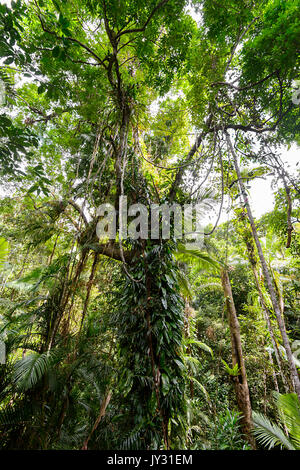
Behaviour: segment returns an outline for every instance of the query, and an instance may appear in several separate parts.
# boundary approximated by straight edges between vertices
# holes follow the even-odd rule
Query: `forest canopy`
[[[300,0],[19,0],[0,4],[0,372],[0,448],[4,450],[213,450],[300,449],[300,262],[300,183],[298,166],[288,166],[285,161],[300,144]],[[257,218],[252,204],[253,182],[263,179],[274,195],[273,208]],[[157,210],[155,230],[153,208]]]

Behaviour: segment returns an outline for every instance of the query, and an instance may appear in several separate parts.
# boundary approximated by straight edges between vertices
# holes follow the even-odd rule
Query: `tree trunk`
[[[233,376],[235,390],[238,408],[242,414],[242,429],[248,442],[249,442],[253,449],[256,449],[255,440],[252,433],[252,412],[249,391],[243,356],[240,334],[240,328],[237,316],[228,273],[226,269],[221,269],[221,279],[225,298],[228,317],[229,328],[230,328],[232,352],[232,358],[233,368],[237,363],[239,372],[237,376]]]
[[[279,393],[279,388],[275,371],[273,359],[270,350],[268,350],[269,360],[272,367],[272,370],[273,380],[276,392]]]
[[[255,281],[256,286],[260,300],[263,313],[269,333],[276,359],[280,374],[284,387],[286,393],[289,393],[289,388],[283,369],[282,360],[280,352],[278,348],[270,318],[270,312],[265,300],[264,294],[262,288],[260,279],[257,270],[257,266],[254,253],[254,245],[250,241],[245,240],[245,242],[248,254],[248,258],[251,266]],[[276,375],[274,370],[273,375],[276,391],[278,391],[278,385]],[[271,364],[273,365],[273,361],[271,353],[269,351],[269,356]]]
[[[85,441],[82,447],[82,450],[87,450],[88,446],[88,443],[94,432],[97,428],[101,420],[105,415],[107,407],[111,399],[112,394],[112,390],[108,390],[103,400],[101,405],[99,414],[97,418],[89,435]]]
[[[281,334],[288,361],[290,372],[291,380],[295,390],[300,400],[300,381],[293,357],[292,351],[286,331],[283,317],[281,313],[280,307],[272,280],[263,252],[262,247],[260,242],[246,191],[241,175],[236,154],[234,150],[228,132],[226,136],[228,147],[233,158],[235,168],[239,184],[241,194],[246,208],[249,221],[260,261],[267,286],[270,296],[273,308]]]
[[[192,310],[189,303],[187,299],[185,299],[185,318],[184,322],[185,326],[185,337],[189,339],[190,337],[190,322],[191,312]],[[194,397],[194,384],[193,380],[190,380],[189,384],[190,390],[191,399],[195,398]],[[188,344],[187,349],[187,351],[188,355],[192,355],[191,346],[192,345]],[[191,376],[191,372],[189,369],[189,373]]]

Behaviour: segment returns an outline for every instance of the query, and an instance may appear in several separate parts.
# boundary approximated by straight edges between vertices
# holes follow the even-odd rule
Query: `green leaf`
[[[1,270],[3,266],[10,251],[10,247],[8,242],[2,237],[0,237],[0,268]]]
[[[41,94],[45,92],[46,90],[46,84],[42,83],[38,88],[37,90],[39,95],[40,94]]]
[[[186,344],[193,344],[197,346],[203,350],[210,353],[213,359],[214,356],[213,351],[209,346],[204,343],[199,341],[192,338],[188,338],[186,341]]]
[[[163,395],[167,395],[170,389],[170,383],[169,378],[166,374],[162,374],[161,376],[162,386],[162,391]]]
[[[5,116],[0,116],[0,123],[1,127],[8,127],[12,126],[12,121],[8,118]]]
[[[8,65],[14,62],[14,58],[13,56],[9,56],[4,62],[4,64]]]
[[[206,389],[198,380],[191,376],[188,376],[188,379],[194,382],[199,390],[202,392],[206,399],[209,404],[211,404],[210,396],[209,395]]]
[[[59,46],[55,46],[53,50],[52,51],[52,56],[56,58],[60,55],[60,52],[61,50]]]

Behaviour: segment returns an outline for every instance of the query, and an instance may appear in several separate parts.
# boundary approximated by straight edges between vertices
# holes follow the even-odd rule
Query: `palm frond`
[[[177,261],[187,264],[191,264],[200,270],[205,269],[215,270],[219,270],[220,266],[219,262],[215,260],[212,256],[197,249],[189,249],[185,247],[182,243],[179,243],[176,251],[174,254]]]
[[[294,444],[297,449],[300,449],[300,405],[298,397],[295,393],[291,393],[287,394],[278,394],[278,406],[281,417],[287,428],[289,432],[290,437]]]
[[[28,405],[24,407],[22,403],[17,406],[9,405],[4,408],[0,410],[0,426],[15,426],[23,423],[32,421],[32,417],[33,413],[32,407]]]
[[[57,355],[56,351],[50,351],[52,352],[42,353],[43,354],[35,353],[31,354],[20,360],[16,362],[13,376],[13,380],[17,387],[22,390],[27,390],[37,384],[54,363],[55,359],[57,359]]]
[[[257,412],[253,412],[253,416],[254,428],[253,432],[257,439],[264,445],[270,449],[276,446],[284,447],[285,449],[292,450],[296,450],[294,446],[287,436],[286,436],[281,428],[277,425],[273,423],[267,418],[263,415]]]
[[[178,270],[177,277],[180,290],[183,295],[188,298],[192,298],[192,294],[190,285],[188,281],[187,277],[182,271]]]

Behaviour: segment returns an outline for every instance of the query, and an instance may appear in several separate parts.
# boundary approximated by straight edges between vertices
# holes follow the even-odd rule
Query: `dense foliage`
[[[299,142],[300,107],[296,87],[299,76],[300,29],[299,0],[80,0],[19,0],[0,5],[0,99],[0,175],[2,187],[0,202],[0,443],[2,449],[252,449],[270,447],[299,448],[300,342],[299,298],[300,249],[299,174],[283,165],[282,154]],[[99,205],[109,203],[117,209],[116,218],[120,223],[119,200],[126,195],[128,206],[141,203],[148,209],[154,204],[201,204],[204,217],[212,213],[215,219],[204,228],[203,248],[192,248],[176,238],[173,229],[168,239],[160,234],[154,237],[135,237],[98,239]],[[255,220],[251,205],[251,183],[261,178],[271,181],[275,197],[274,209]]]

